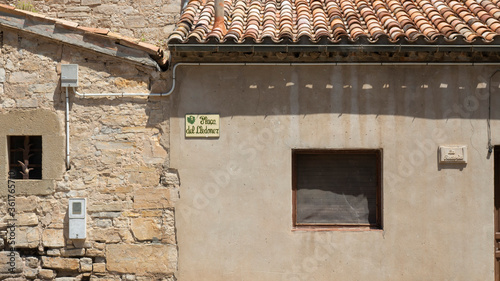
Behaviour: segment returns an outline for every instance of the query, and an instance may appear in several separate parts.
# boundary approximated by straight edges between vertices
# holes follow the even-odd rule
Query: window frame
[[[382,179],[383,151],[380,147],[379,149],[292,149],[292,224],[294,230],[347,230],[351,229],[370,230],[383,230],[383,217],[382,212],[383,208],[382,201]],[[376,158],[377,187],[376,194],[376,223],[359,224],[351,223],[323,223],[319,224],[303,223],[297,223],[297,158],[299,154],[368,154],[374,154]]]
[[[20,180],[43,180],[43,137],[40,135],[7,135],[8,157],[7,155],[8,160],[9,172],[15,170],[16,170],[16,177],[12,179]],[[30,151],[32,156],[36,156],[36,163],[30,163],[28,168],[34,168],[39,170],[35,173],[31,174],[33,176],[27,179],[24,179],[22,174],[20,172],[18,167],[21,167],[21,165],[16,163],[16,160],[22,161],[24,159],[17,158],[13,156],[16,151],[22,151],[22,148],[13,148],[14,144],[17,144],[17,142],[13,142],[14,138],[22,138],[27,136],[30,140],[30,144],[34,146]],[[32,137],[35,140],[31,140]]]
[[[62,180],[65,171],[65,144],[64,131],[61,126],[60,120],[56,112],[49,110],[39,108],[35,110],[23,110],[13,109],[0,114],[0,124],[7,124],[4,126],[0,126],[0,179],[4,179],[0,184],[0,197],[4,197],[8,195],[9,164],[8,136],[42,136],[42,179],[33,180],[29,179],[15,179],[16,195],[25,196],[33,195],[38,196],[50,195],[54,193],[56,186],[56,182]],[[24,119],[24,123],[19,121]]]

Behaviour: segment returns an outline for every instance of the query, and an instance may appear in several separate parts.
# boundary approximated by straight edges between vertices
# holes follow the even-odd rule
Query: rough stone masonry
[[[7,151],[7,137],[19,135],[42,135],[43,158],[42,167],[43,180],[14,180],[15,212],[15,228],[9,229],[9,221],[13,218],[8,210],[7,182],[2,180],[0,210],[0,280],[175,280],[174,274],[177,268],[177,245],[174,220],[174,206],[178,196],[179,181],[176,170],[169,167],[169,99],[136,97],[118,98],[82,98],[70,93],[70,132],[71,170],[65,170],[65,92],[60,85],[60,64],[79,64],[79,92],[152,92],[168,90],[169,72],[159,72],[155,68],[47,40],[39,36],[0,28],[0,146]],[[87,240],[68,240],[68,198],[87,198]],[[78,5],[70,1],[45,1],[48,10],[57,13],[75,11],[76,5],[84,11],[88,8],[97,13],[106,7],[117,13],[121,9],[119,1],[82,1]],[[0,154],[1,175],[6,177],[8,156],[3,150]],[[91,19],[90,13],[81,12],[82,20]],[[14,244],[9,243],[9,236],[15,237]],[[130,9],[140,10],[138,4]],[[118,20],[107,15],[109,21]],[[150,5],[162,6],[156,1]]]
[[[85,26],[103,28],[107,28],[122,35],[136,38],[142,41],[154,44],[159,46],[166,47],[166,40],[174,28],[175,22],[179,17],[181,6],[181,0],[26,0],[22,1],[16,0],[4,0],[0,2],[19,7],[23,2],[26,8],[53,18],[58,18],[73,21]]]

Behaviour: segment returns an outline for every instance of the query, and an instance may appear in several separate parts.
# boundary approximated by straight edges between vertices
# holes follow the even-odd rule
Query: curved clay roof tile
[[[495,30],[495,32],[500,34],[500,23],[493,23],[490,27],[494,32]]]
[[[479,13],[478,12],[478,16],[481,21],[487,24],[488,24],[488,21],[492,20],[490,19],[495,19],[492,16],[487,13],[483,11]]]
[[[330,26],[332,29],[333,30],[340,28],[341,29],[345,29],[344,26],[343,22],[339,20],[337,21],[332,21],[330,25]]]
[[[226,24],[228,30],[226,35],[211,30],[214,23],[214,1],[209,1],[203,5],[197,0],[193,0],[188,3],[181,15],[175,31],[171,35],[172,40],[183,42],[222,42],[227,39],[240,43],[247,39],[256,42],[275,42],[290,40],[295,43],[324,41],[336,42],[347,39],[375,43],[378,38],[387,38],[382,42],[394,42],[400,39],[412,42],[424,38],[429,42],[439,37],[456,42],[466,42],[460,38],[469,42],[478,38],[487,41],[495,40],[496,34],[500,32],[500,0],[300,0],[224,0]],[[309,41],[299,41],[307,37]]]
[[[492,26],[493,24],[498,23],[499,23],[499,21],[491,17],[489,17],[489,18],[483,21],[483,23],[484,21],[486,25],[493,29]]]
[[[498,37],[498,34],[492,32],[488,32],[484,37],[486,40],[484,41],[489,42],[490,42],[494,40],[497,35]]]

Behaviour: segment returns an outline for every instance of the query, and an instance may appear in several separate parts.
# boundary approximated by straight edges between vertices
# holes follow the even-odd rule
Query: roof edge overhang
[[[30,34],[34,36],[39,36],[52,41],[58,42],[101,54],[111,56],[137,64],[152,67],[158,70],[167,70],[169,62],[169,53],[149,44],[141,42],[137,43],[129,38],[113,33],[111,37],[101,31],[105,29],[81,27],[74,23],[59,19],[54,19],[38,14],[20,10],[4,5],[0,5],[0,28]]]
[[[387,52],[391,53],[414,52],[481,52],[500,52],[500,45],[484,44],[477,44],[457,45],[447,44],[433,45],[401,44],[308,44],[192,44],[180,43],[182,44],[168,43],[169,50],[173,52],[209,52],[214,53],[237,52],[249,53],[268,52],[278,52],[282,53],[299,52],[344,52],[353,53]]]

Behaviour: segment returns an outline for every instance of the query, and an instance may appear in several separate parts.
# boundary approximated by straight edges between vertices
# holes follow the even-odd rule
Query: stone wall
[[[4,194],[0,202],[0,279],[19,280],[31,279],[62,280],[175,280],[174,273],[177,268],[177,245],[174,224],[174,204],[178,198],[179,181],[176,170],[169,168],[169,98],[128,97],[124,98],[80,98],[70,91],[70,169],[66,170],[64,160],[65,144],[47,143],[47,152],[62,156],[41,166],[55,171],[48,188],[41,190],[36,188],[38,180],[14,180],[14,213],[8,211],[9,198]],[[0,138],[7,139],[7,135],[23,135],[13,118],[22,122],[29,122],[34,134],[48,135],[60,140],[65,137],[65,89],[60,87],[60,63],[74,63],[79,65],[79,93],[123,92],[155,92],[169,90],[169,74],[158,72],[154,69],[110,56],[99,55],[38,37],[8,30],[0,30],[0,123],[3,129]],[[87,198],[87,240],[68,240],[68,198]],[[3,177],[0,188],[7,189],[7,148],[2,145],[0,156]],[[31,183],[35,186],[18,193],[25,183]],[[54,2],[47,2],[49,6],[58,4]],[[15,245],[15,252],[9,251]]]
[[[173,29],[176,21],[180,15],[181,4],[181,0],[2,0],[0,3],[8,4],[20,7],[22,3],[27,3],[24,8],[55,18],[59,18],[76,22],[83,25],[91,27],[107,28],[122,35],[137,38],[149,43],[161,46],[165,49],[166,45],[166,40]]]

